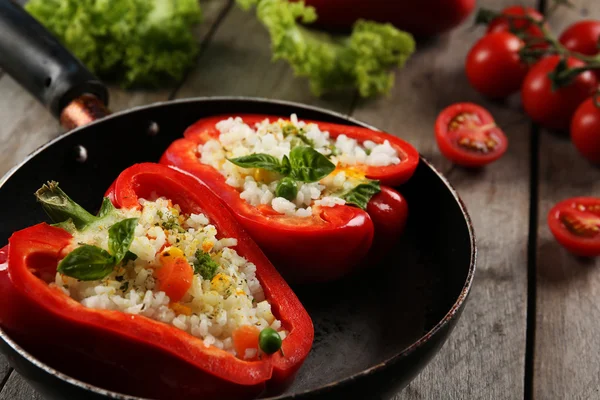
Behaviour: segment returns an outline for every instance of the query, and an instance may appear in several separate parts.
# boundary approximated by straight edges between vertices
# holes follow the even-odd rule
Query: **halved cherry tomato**
[[[456,164],[468,167],[480,167],[496,160],[504,154],[508,146],[508,142],[504,133],[496,124],[491,114],[481,106],[471,103],[456,103],[443,110],[439,115],[435,124],[435,133],[438,146],[444,156]]]
[[[518,5],[514,5],[504,9],[501,14],[504,16],[514,17],[513,18],[499,17],[492,20],[488,26],[487,33],[500,32],[510,32],[514,33],[521,32],[525,33],[528,38],[528,42],[537,41],[541,43],[531,46],[535,48],[543,48],[548,47],[546,43],[541,42],[544,36],[542,30],[535,24],[527,20],[525,17],[529,17],[537,21],[541,21],[544,19],[543,15],[536,10],[530,7],[525,7]]]
[[[596,88],[597,81],[592,71],[585,71],[580,73],[567,85],[556,90],[552,89],[552,82],[548,75],[555,69],[560,60],[560,56],[554,55],[542,59],[531,68],[524,81],[521,90],[521,95],[523,107],[532,120],[546,128],[560,130],[567,130],[572,118],[578,106],[590,96]],[[566,65],[570,68],[584,66],[583,62],[573,57],[569,57]]]
[[[169,248],[159,256],[162,265],[156,269],[154,274],[158,281],[159,289],[167,294],[172,302],[177,302],[185,295],[191,286],[194,273],[192,268],[187,261],[180,249],[176,248]]]
[[[595,105],[593,96],[580,105],[572,118],[570,132],[572,142],[581,154],[591,162],[595,164],[600,164],[600,108]]]
[[[600,255],[600,198],[590,197],[577,197],[558,202],[550,211],[548,215],[548,224],[551,231],[559,243],[572,253],[581,256],[591,257]]]
[[[483,37],[471,48],[466,59],[466,75],[472,87],[485,96],[492,98],[504,98],[518,91],[528,71],[528,66],[520,60],[519,51],[524,45],[523,41],[513,34],[508,32],[494,32]]]

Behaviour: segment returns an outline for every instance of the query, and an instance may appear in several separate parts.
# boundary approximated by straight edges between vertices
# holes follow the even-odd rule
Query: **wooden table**
[[[483,34],[484,28],[472,28],[472,18],[453,32],[428,43],[420,43],[418,52],[396,76],[396,85],[390,96],[369,101],[347,96],[330,96],[319,100],[311,96],[305,81],[295,78],[286,63],[271,64],[268,35],[254,16],[243,12],[226,0],[202,0],[205,19],[197,31],[203,47],[197,65],[176,89],[153,92],[128,92],[111,88],[111,109],[119,110],[162,100],[199,96],[242,95],[290,100],[320,106],[347,114],[409,140],[446,175],[465,201],[474,221],[480,255],[474,286],[462,318],[452,336],[439,354],[397,399],[600,399],[600,262],[580,260],[570,255],[555,242],[546,225],[546,213],[555,202],[574,195],[600,195],[600,170],[592,167],[577,153],[568,139],[537,128],[521,111],[518,96],[503,103],[487,102],[468,85],[464,72],[464,60],[469,47]],[[433,136],[433,123],[441,109],[457,101],[471,101],[481,104],[490,110],[509,138],[510,148],[503,158],[480,172],[470,172],[453,166],[440,155]],[[61,128],[43,108],[8,76],[0,77],[0,173],[4,173],[37,147],[60,134]],[[0,357],[0,400],[25,400],[42,398]],[[549,19],[556,33],[580,17],[600,18],[600,2],[596,0],[577,0],[575,9],[562,9]],[[510,0],[486,0],[478,5],[498,9],[515,2]],[[518,2],[543,10],[547,1],[522,0]]]

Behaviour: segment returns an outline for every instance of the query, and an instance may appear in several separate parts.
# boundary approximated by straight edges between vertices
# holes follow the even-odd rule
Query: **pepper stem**
[[[91,214],[75,202],[60,189],[57,182],[50,181],[35,192],[36,199],[41,203],[42,207],[46,213],[54,223],[62,223],[71,220],[79,231],[98,219],[97,217]]]

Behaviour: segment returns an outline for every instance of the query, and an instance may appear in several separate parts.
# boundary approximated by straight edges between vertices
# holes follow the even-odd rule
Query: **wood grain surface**
[[[529,210],[530,124],[518,108],[518,99],[513,98],[505,103],[494,103],[487,101],[470,87],[464,73],[464,60],[469,49],[486,30],[482,27],[474,28],[471,20],[452,33],[434,42],[423,44],[404,70],[398,72],[395,88],[390,99],[360,104],[354,112],[354,117],[406,138],[427,158],[446,175],[464,200],[473,220],[479,252],[477,270],[473,287],[462,318],[451,338],[434,360],[396,399],[517,399],[523,397],[524,387],[527,291],[527,250]],[[505,156],[479,172],[475,172],[452,166],[439,152],[434,138],[433,127],[437,115],[444,108],[455,102],[474,102],[487,108],[508,136],[509,148]],[[514,1],[480,1],[479,6],[500,10]],[[535,1],[524,2],[535,8]]]
[[[535,400],[556,399],[600,399],[600,358],[597,353],[600,348],[600,261],[577,258],[565,251],[554,239],[547,226],[547,213],[556,202],[575,196],[600,196],[600,170],[592,166],[579,154],[570,141],[568,135],[542,130],[539,136],[539,195],[537,263],[536,277],[537,281],[535,341],[533,387]],[[577,0],[573,9],[560,8],[549,20],[554,32],[561,32],[565,27],[582,18],[600,19],[600,3],[596,0]]]
[[[474,222],[480,254],[474,286],[462,318],[442,351],[404,391],[394,396],[393,400],[442,399],[516,399],[533,397],[537,399],[600,399],[600,359],[597,355],[600,341],[596,328],[600,319],[600,272],[597,263],[573,258],[558,246],[547,229],[544,215],[555,202],[574,195],[600,195],[600,170],[593,168],[578,155],[567,139],[545,131],[537,132],[520,108],[518,95],[504,102],[489,102],[471,89],[464,74],[464,60],[469,49],[484,32],[483,27],[473,28],[473,17],[451,33],[418,45],[418,52],[396,76],[396,86],[389,97],[366,101],[351,92],[316,99],[310,92],[306,80],[295,79],[287,63],[272,63],[268,34],[253,15],[241,11],[228,0],[203,0],[205,18],[198,31],[203,47],[196,66],[176,89],[150,92],[128,92],[111,87],[111,109],[118,110],[168,99],[202,96],[236,95],[282,99],[320,106],[350,115],[410,141],[449,178],[467,205]],[[453,166],[440,155],[433,136],[433,124],[438,113],[446,106],[459,101],[475,102],[489,109],[509,138],[509,150],[502,159],[477,173]],[[51,116],[9,77],[0,77],[0,175],[19,162],[24,156],[60,133],[61,129]],[[5,360],[0,355],[0,400],[40,399],[39,395],[16,373],[11,373]],[[575,10],[560,10],[550,21],[556,32],[581,16],[600,18],[600,3],[596,0],[577,0]],[[535,333],[532,359],[526,357],[528,310],[528,263],[534,261],[536,268],[529,305]],[[539,7],[537,0],[480,0],[477,6],[497,9],[516,3]],[[530,210],[538,212],[533,231],[538,234],[530,239]],[[536,259],[528,259],[528,244],[537,244],[537,250],[530,254]],[[533,377],[526,377],[527,362],[533,367]],[[531,170],[540,174],[531,180]],[[539,203],[530,204],[539,197]]]

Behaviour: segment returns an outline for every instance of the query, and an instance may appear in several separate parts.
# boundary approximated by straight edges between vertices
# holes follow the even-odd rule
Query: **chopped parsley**
[[[166,221],[162,222],[161,226],[165,229],[170,230],[176,230],[177,232],[184,233],[185,231],[181,226],[177,217],[173,216],[172,216]]]
[[[334,144],[330,144],[327,146],[330,151],[330,153],[327,157],[337,156],[339,155],[339,151],[335,145]]]
[[[211,280],[214,276],[219,266],[210,256],[210,254],[198,249],[195,254],[196,259],[193,264],[194,268],[194,273],[199,274],[204,278],[202,279]]]
[[[315,144],[313,140],[309,139],[305,134],[305,130],[302,128],[298,128],[290,123],[282,126],[282,132],[285,138],[290,135],[293,135],[298,138],[300,143],[303,143],[314,148]]]

